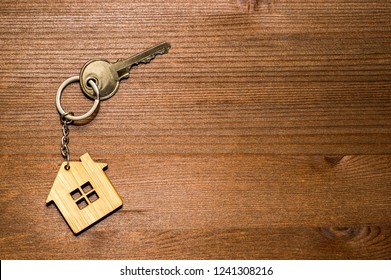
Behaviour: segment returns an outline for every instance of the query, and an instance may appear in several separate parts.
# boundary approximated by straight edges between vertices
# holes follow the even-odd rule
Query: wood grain
[[[138,0],[93,1],[16,1],[4,0],[0,5],[0,259],[354,259],[391,259],[391,253],[391,67],[391,1],[277,0],[176,1]],[[101,103],[98,113],[89,122],[70,127],[70,146],[73,160],[88,151],[95,161],[109,163],[108,176],[125,203],[122,209],[78,236],[74,236],[56,209],[45,205],[45,200],[62,161],[60,153],[61,128],[54,101],[55,93],[63,80],[78,73],[85,62],[93,58],[105,58],[111,61],[126,57],[162,41],[169,41],[172,46],[170,53],[132,70],[130,79],[122,81],[115,97]],[[63,106],[77,114],[89,109],[91,102],[82,95],[78,84],[73,84],[64,91]]]

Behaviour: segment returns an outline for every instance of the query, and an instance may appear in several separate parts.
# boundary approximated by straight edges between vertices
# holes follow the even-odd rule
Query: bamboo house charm
[[[107,167],[107,163],[98,163],[94,162],[88,153],[81,156],[81,162],[69,162],[69,169],[65,169],[66,162],[63,163],[58,173],[48,197],[46,203],[54,202],[72,230],[76,234],[80,232],[122,206],[122,201],[117,192],[106,175],[103,169]]]

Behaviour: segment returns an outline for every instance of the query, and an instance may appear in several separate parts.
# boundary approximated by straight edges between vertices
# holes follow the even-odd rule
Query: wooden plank
[[[331,157],[308,156],[206,155],[179,156],[175,155],[136,155],[112,159],[106,172],[124,201],[122,209],[76,238],[72,236],[65,222],[54,207],[45,208],[43,196],[49,189],[58,167],[53,161],[41,165],[35,156],[29,155],[22,171],[3,166],[0,170],[3,180],[0,198],[1,212],[2,244],[9,244],[11,239],[13,246],[1,246],[0,253],[4,258],[42,256],[47,253],[54,258],[89,258],[87,254],[97,250],[94,246],[88,247],[97,237],[112,249],[103,248],[99,254],[92,254],[94,258],[243,258],[248,250],[248,258],[387,258],[391,256],[389,235],[391,192],[390,183],[390,156],[359,156]],[[69,254],[69,238],[75,241],[83,250]],[[93,157],[98,161],[108,161],[104,152]],[[28,247],[25,252],[12,252],[14,246]],[[58,242],[50,251],[45,247],[54,240]],[[238,244],[233,246],[240,239],[243,249],[237,250]],[[303,252],[296,251],[308,241]],[[14,213],[20,213],[16,222]],[[151,249],[144,251],[148,243]],[[29,224],[29,233],[24,229]],[[125,250],[114,250],[122,246]],[[30,195],[21,199],[26,192]],[[210,241],[212,248],[205,245]],[[380,242],[371,242],[372,238]],[[270,249],[261,250],[265,246]],[[56,236],[62,236],[58,241]]]
[[[3,70],[1,87],[3,91],[2,107],[9,109],[7,115],[1,115],[3,144],[11,149],[6,153],[27,153],[30,148],[36,149],[43,144],[36,140],[26,145],[18,141],[17,131],[24,130],[28,133],[36,127],[30,121],[32,115],[46,126],[37,135],[38,140],[47,139],[47,146],[56,141],[57,116],[53,106],[53,95],[60,83],[71,75],[77,74],[84,62],[94,57],[105,57],[113,61],[139,51],[159,41],[168,40],[173,46],[171,53],[133,71],[131,79],[122,83],[118,95],[102,105],[95,127],[84,127],[79,135],[96,135],[100,138],[114,137],[100,146],[110,151],[122,145],[111,146],[114,140],[123,143],[122,136],[127,139],[125,146],[114,152],[145,153],[211,153],[344,154],[382,154],[391,152],[391,99],[389,93],[391,52],[389,47],[390,43],[389,5],[374,4],[368,7],[376,16],[363,19],[367,14],[362,2],[354,2],[348,7],[343,4],[337,13],[326,12],[335,2],[318,2],[316,7],[284,1],[273,5],[281,9],[271,13],[233,13],[236,4],[219,16],[200,13],[175,16],[173,7],[162,19],[142,12],[143,21],[131,20],[131,14],[125,12],[119,19],[111,8],[102,20],[98,11],[93,9],[89,18],[74,18],[74,9],[57,16],[43,11],[33,17],[39,23],[30,26],[31,10],[21,13],[15,23],[13,13],[15,7],[6,7],[2,15],[2,62]],[[76,112],[83,112],[91,105],[80,96],[79,90],[75,85],[65,98],[65,107]],[[80,146],[85,146],[90,140],[79,139]],[[109,23],[117,28],[111,32],[106,31]],[[20,91],[29,93],[21,98]],[[194,5],[207,5],[197,1]]]
[[[5,238],[9,245],[0,249],[3,257],[10,258],[37,259],[69,259],[72,255],[74,259],[213,259],[365,259],[389,259],[391,249],[390,240],[391,230],[389,226],[365,226],[361,227],[335,227],[313,228],[298,227],[218,230],[214,229],[131,231],[123,232],[113,229],[95,230],[93,234],[87,234],[74,238],[70,232],[60,235],[41,236],[27,232],[21,232]],[[40,251],[36,247],[36,243],[40,243]],[[23,250],[19,249],[23,243]]]
[[[109,160],[106,153],[91,154],[97,162],[109,162],[109,168],[106,173],[124,201],[124,205],[121,211],[111,218],[123,226],[132,225],[132,229],[142,230],[154,228],[165,229],[182,229],[210,227],[214,228],[259,227],[266,225],[291,226],[299,225],[320,227],[326,225],[343,226],[347,224],[383,224],[390,221],[391,216],[388,210],[391,202],[390,173],[391,156],[348,156],[337,158],[325,158],[321,156],[301,156],[215,155],[148,155],[114,156]],[[12,212],[17,212],[20,207],[17,198],[27,192],[32,195],[25,200],[32,203],[29,207],[29,219],[43,215],[62,222],[62,218],[54,208],[45,209],[45,200],[59,168],[55,161],[43,163],[31,156],[25,156],[8,162],[14,164],[7,166],[2,164],[1,173],[3,180],[1,201],[5,210],[9,211],[9,217],[4,217],[4,226],[13,219]],[[25,165],[18,170],[11,167],[24,161]]]

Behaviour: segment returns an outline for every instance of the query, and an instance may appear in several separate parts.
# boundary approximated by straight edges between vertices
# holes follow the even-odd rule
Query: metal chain
[[[66,161],[67,163],[64,168],[67,170],[71,169],[70,168],[70,154],[68,146],[69,142],[69,129],[68,125],[72,123],[73,121],[66,118],[66,116],[70,115],[74,115],[73,114],[72,112],[69,112],[62,115],[61,114],[60,121],[62,125],[62,130],[61,149],[61,153],[63,157]]]

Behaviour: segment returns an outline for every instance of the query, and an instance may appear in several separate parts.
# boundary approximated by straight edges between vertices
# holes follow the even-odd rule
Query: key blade
[[[158,55],[162,55],[167,53],[171,47],[170,43],[163,42],[142,52],[128,58],[129,59],[122,60],[112,64],[112,70],[118,73],[118,79],[126,78],[129,76],[129,72],[132,67],[141,63],[147,64]]]

